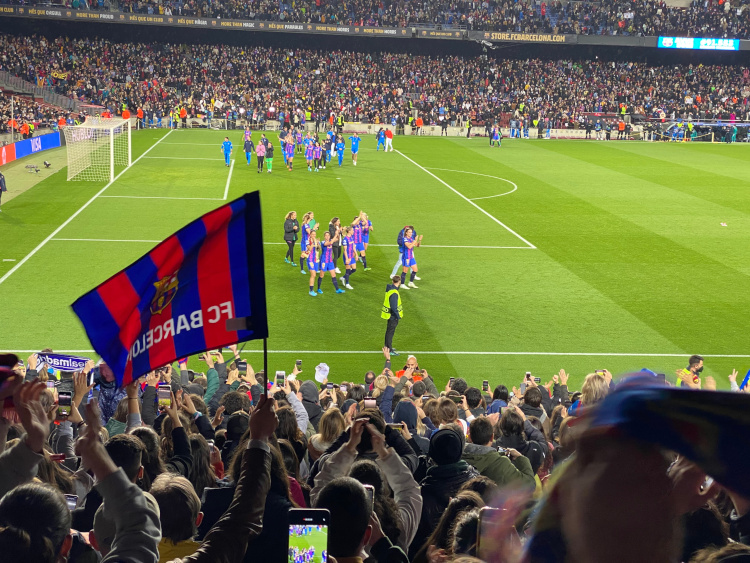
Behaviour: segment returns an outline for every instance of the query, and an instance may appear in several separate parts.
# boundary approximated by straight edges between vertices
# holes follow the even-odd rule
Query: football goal
[[[114,180],[116,167],[125,167],[131,165],[131,144],[130,121],[117,118],[102,118],[88,117],[85,123],[74,126],[62,127],[66,142],[68,167],[67,172],[67,180],[109,182]]]

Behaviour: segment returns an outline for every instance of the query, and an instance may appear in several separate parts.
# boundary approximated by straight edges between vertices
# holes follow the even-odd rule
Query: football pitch
[[[25,356],[42,348],[89,354],[91,346],[69,306],[74,300],[151,249],[155,244],[200,215],[250,191],[261,190],[270,337],[269,371],[290,370],[296,358],[303,360],[304,375],[312,377],[314,366],[325,361],[331,368],[331,379],[361,381],[365,370],[381,371],[385,322],[379,318],[385,287],[398,255],[395,237],[404,224],[412,224],[425,239],[415,253],[419,266],[419,288],[401,292],[405,313],[396,333],[397,366],[412,352],[441,386],[451,377],[464,377],[473,385],[518,384],[527,370],[547,382],[561,367],[572,373],[571,388],[579,388],[583,375],[604,367],[616,374],[645,367],[672,375],[694,352],[706,355],[706,375],[714,375],[722,388],[732,367],[744,372],[750,366],[746,322],[750,293],[750,145],[540,140],[504,140],[501,148],[489,148],[487,138],[394,137],[395,153],[376,152],[374,135],[364,136],[356,168],[347,149],[341,169],[333,160],[324,171],[311,174],[298,154],[293,173],[284,168],[276,133],[268,134],[276,146],[273,174],[256,172],[255,158],[246,166],[240,129],[227,132],[234,145],[233,164],[227,168],[219,151],[225,132],[200,130],[148,130],[133,133],[133,163],[111,183],[67,182],[63,169],[1,206],[0,223],[0,348]],[[373,222],[366,273],[360,264],[350,283],[355,288],[337,296],[328,275],[317,298],[309,296],[308,276],[284,262],[283,220],[290,210],[313,211],[323,230],[335,215],[346,225],[363,209]],[[244,350],[255,370],[262,369],[261,343],[251,341]],[[202,372],[206,367],[196,360],[191,367]]]
[[[308,535],[290,536],[289,541],[290,550],[295,547],[300,550],[304,551],[310,548],[315,548],[315,552],[310,562],[313,563],[326,563],[327,557],[324,561],[322,552],[327,546],[327,540],[328,536],[327,532],[322,532],[312,529]],[[297,563],[290,553],[288,563]]]

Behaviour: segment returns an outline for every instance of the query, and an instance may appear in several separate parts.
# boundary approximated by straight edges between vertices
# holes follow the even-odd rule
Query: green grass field
[[[320,532],[313,529],[308,535],[298,536],[294,537],[290,536],[289,541],[289,547],[292,548],[296,547],[301,550],[305,550],[315,546],[316,550],[312,560],[313,563],[325,563],[325,561],[322,557],[322,551],[327,547],[327,532]],[[290,554],[289,563],[297,563]]]
[[[744,372],[750,367],[745,322],[750,296],[750,199],[747,186],[750,146],[629,142],[505,140],[501,149],[490,148],[486,138],[395,138],[396,153],[377,153],[372,135],[362,141],[358,167],[352,166],[348,149],[341,169],[335,163],[319,173],[309,173],[301,156],[291,174],[284,168],[275,134],[270,134],[277,148],[273,174],[257,174],[255,165],[245,165],[241,131],[230,131],[236,161],[230,174],[219,151],[223,131],[142,131],[133,135],[133,158],[144,155],[93,201],[106,183],[66,182],[63,169],[2,206],[0,217],[0,348],[25,355],[44,347],[75,352],[91,348],[69,305],[79,296],[147,252],[155,244],[201,214],[248,191],[261,190],[264,218],[267,294],[270,315],[269,370],[289,370],[298,358],[311,378],[314,365],[328,363],[333,381],[360,380],[367,369],[381,370],[384,323],[379,317],[386,281],[397,258],[396,235],[402,225],[413,222],[426,245],[416,251],[422,280],[417,290],[402,291],[405,313],[394,343],[401,353],[412,352],[440,384],[457,375],[473,382],[517,384],[527,369],[546,381],[562,367],[573,374],[571,387],[576,388],[585,374],[601,367],[616,373],[648,367],[672,375],[693,352],[707,356],[705,375],[714,375],[724,388],[732,367]],[[374,224],[366,274],[360,267],[351,280],[354,290],[336,296],[329,277],[323,282],[324,295],[308,296],[308,277],[284,263],[283,218],[289,210],[313,211],[324,227],[333,215],[348,220],[364,209]],[[256,370],[263,366],[260,353],[247,355]],[[259,351],[260,343],[250,343],[245,351]]]

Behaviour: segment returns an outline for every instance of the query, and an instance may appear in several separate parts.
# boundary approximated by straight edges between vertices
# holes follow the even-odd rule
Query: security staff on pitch
[[[394,349],[392,343],[394,334],[397,326],[401,318],[403,318],[403,310],[400,296],[398,289],[401,284],[401,276],[392,276],[392,283],[387,285],[384,301],[381,313],[381,318],[388,320],[385,338],[385,345],[393,356],[399,356],[398,352]]]

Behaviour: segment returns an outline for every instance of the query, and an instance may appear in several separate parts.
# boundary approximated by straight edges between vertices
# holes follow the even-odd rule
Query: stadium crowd
[[[550,120],[555,128],[576,126],[583,122],[583,114],[638,115],[660,119],[697,119],[748,120],[750,93],[750,69],[737,65],[656,65],[595,60],[578,61],[445,56],[416,56],[405,54],[280,49],[218,45],[177,45],[162,43],[117,43],[98,38],[82,39],[28,37],[0,34],[0,68],[35,83],[47,83],[64,96],[108,107],[114,115],[125,109],[143,111],[150,119],[182,115],[209,120],[213,117],[257,123],[270,119],[326,122],[333,115],[344,115],[346,120],[402,125],[419,116],[425,124],[447,123],[464,127],[467,121],[494,121],[502,114],[519,114],[538,121]]]
[[[664,384],[665,378],[647,370],[615,381],[606,369],[587,375],[579,392],[569,388],[564,369],[546,383],[528,373],[511,389],[485,381],[480,390],[455,377],[442,390],[413,355],[402,368],[392,366],[387,347],[383,370],[367,372],[362,380],[328,384],[326,371],[317,370],[313,381],[296,364],[291,374],[270,383],[265,397],[263,373],[255,373],[232,345],[230,359],[216,351],[204,353],[205,374],[187,369],[187,360],[158,369],[120,389],[108,365],[91,361],[79,372],[56,372],[33,354],[25,365],[12,355],[0,355],[0,396],[5,402],[0,428],[0,548],[9,561],[80,563],[89,561],[190,562],[287,561],[289,531],[300,532],[290,519],[290,508],[326,508],[330,513],[327,556],[338,562],[621,561],[747,561],[750,556],[750,486],[747,481],[747,379],[738,388],[736,371],[729,376],[732,392],[718,392],[714,378],[702,375],[703,358],[693,355],[677,374],[681,389]],[[363,485],[372,487],[372,501]]]
[[[687,7],[670,6],[659,0],[606,0],[599,2],[571,2],[527,0],[462,0],[427,2],[412,0],[380,0],[376,2],[364,0],[325,2],[318,0],[295,0],[243,2],[236,0],[89,0],[64,0],[68,8],[103,10],[113,7],[124,12],[237,19],[344,25],[403,27],[428,24],[448,29],[458,28],[487,31],[596,35],[681,36],[720,38],[750,38],[750,13],[747,9],[748,0],[695,0]],[[3,0],[2,3],[27,4],[26,0]]]
[[[50,127],[55,123],[60,110],[52,106],[35,102],[23,97],[14,96],[12,104],[10,97],[0,92],[0,134],[8,133],[13,129],[25,138],[33,135],[36,129]],[[28,129],[24,128],[25,124]]]

